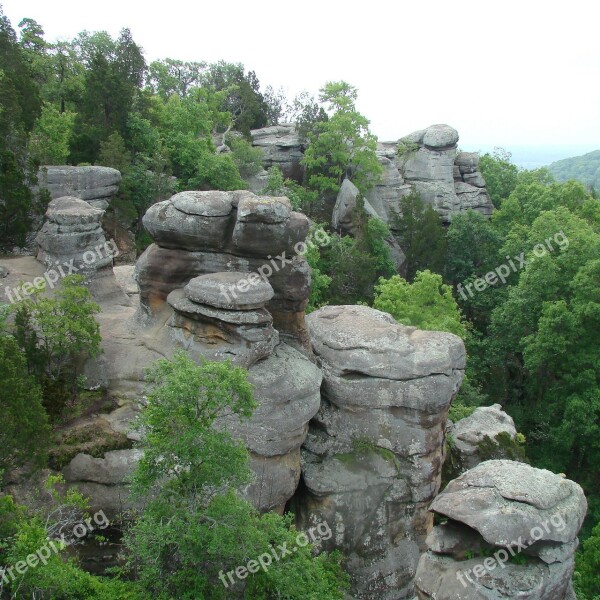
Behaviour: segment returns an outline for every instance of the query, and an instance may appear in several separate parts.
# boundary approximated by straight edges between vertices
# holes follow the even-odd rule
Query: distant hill
[[[592,186],[599,191],[600,187],[600,150],[596,150],[584,155],[560,160],[550,164],[548,168],[558,181],[565,181],[569,179],[574,179],[583,183],[587,186]]]

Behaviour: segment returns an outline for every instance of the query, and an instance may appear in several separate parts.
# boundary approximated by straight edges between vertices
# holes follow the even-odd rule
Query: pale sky
[[[359,88],[358,109],[370,119],[372,131],[382,140],[392,140],[435,123],[448,123],[459,131],[462,150],[488,149],[493,146],[565,146],[600,149],[600,46],[599,42],[600,6],[597,0],[544,1],[508,0],[461,2],[412,0],[408,2],[303,0],[292,2],[264,0],[194,2],[164,1],[0,0],[15,29],[22,17],[32,17],[44,27],[47,40],[70,39],[82,30],[106,30],[115,37],[122,27],[130,27],[135,41],[143,47],[147,61],[168,57],[184,60],[241,62],[256,72],[262,85],[283,86],[290,97],[304,88],[315,94],[326,81],[343,79]]]

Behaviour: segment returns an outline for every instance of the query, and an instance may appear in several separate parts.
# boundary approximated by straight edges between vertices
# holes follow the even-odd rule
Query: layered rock
[[[253,272],[268,280],[274,291],[274,296],[265,307],[273,316],[275,328],[292,344],[306,345],[304,314],[310,291],[310,270],[306,261],[298,252],[303,250],[303,243],[308,232],[309,222],[305,216],[292,210],[287,198],[260,197],[246,191],[233,192],[184,192],[151,207],[144,217],[144,225],[155,241],[138,260],[136,271],[142,310],[149,317],[160,311],[171,291],[183,287],[193,278],[201,275],[231,271],[248,273]]]
[[[49,190],[52,199],[68,196],[76,197],[89,203],[96,208],[105,209],[109,206],[111,199],[117,194],[122,175],[118,170],[107,167],[97,166],[68,166],[42,166],[38,173],[38,188]]]
[[[491,458],[507,458],[515,460],[520,449],[517,439],[517,431],[512,417],[502,410],[501,405],[495,404],[488,407],[479,407],[468,417],[464,418],[449,426],[447,433],[452,438],[451,453],[459,473],[466,471]]]
[[[252,145],[261,149],[264,155],[264,165],[266,169],[275,165],[281,169],[283,176],[301,182],[304,174],[304,168],[301,163],[304,154],[305,144],[296,131],[294,124],[281,124],[251,131]]]
[[[311,423],[303,451],[303,477],[305,486],[296,499],[299,522],[304,528],[326,520],[334,534],[324,546],[329,549],[338,548],[348,557],[347,567],[351,576],[354,597],[377,599],[412,597],[412,582],[420,553],[432,521],[427,505],[439,490],[443,453],[444,429],[449,406],[462,381],[465,358],[464,344],[452,334],[421,331],[397,324],[390,315],[363,306],[333,306],[323,308],[306,317],[312,344],[324,373],[321,408]]]
[[[173,290],[166,299],[174,311],[169,324],[173,338],[198,362],[202,357],[212,360],[231,359],[233,363],[247,368],[270,355],[279,341],[278,333],[272,326],[273,318],[264,306],[273,296],[273,288],[255,274],[250,279],[248,273],[225,272],[200,276],[192,279],[183,289]]]
[[[104,211],[93,207],[89,203],[75,197],[67,196],[50,201],[45,215],[46,221],[35,239],[39,247],[37,256],[38,260],[48,267],[55,265],[73,265],[76,270],[86,272],[96,271],[112,264],[113,256],[118,250],[113,245],[108,243],[101,226],[101,221]]]
[[[581,486],[561,476],[521,463],[503,460],[493,460],[482,463],[450,483],[431,505],[431,510],[448,519],[446,523],[436,526],[427,539],[428,550],[420,559],[415,579],[417,597],[421,600],[433,598],[440,600],[497,600],[503,598],[527,598],[533,600],[566,600],[571,592],[570,582],[574,567],[574,553],[578,544],[577,535],[586,514],[587,504]]]

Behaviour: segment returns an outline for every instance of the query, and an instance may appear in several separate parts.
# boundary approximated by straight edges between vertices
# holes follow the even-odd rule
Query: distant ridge
[[[600,150],[596,150],[580,156],[563,159],[552,163],[547,167],[558,181],[565,181],[570,179],[574,179],[583,183],[588,187],[593,187],[597,190],[600,189]]]

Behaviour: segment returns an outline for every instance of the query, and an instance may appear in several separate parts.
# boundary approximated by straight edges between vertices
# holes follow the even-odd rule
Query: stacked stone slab
[[[96,208],[105,209],[109,206],[111,200],[117,194],[122,175],[118,170],[107,167],[97,166],[67,166],[42,166],[38,173],[38,188],[49,190],[52,199],[67,196],[76,197],[89,203]]]
[[[562,476],[521,463],[503,460],[485,461],[448,484],[446,488],[432,503],[431,510],[447,519],[446,523],[436,526],[427,539],[428,550],[420,559],[415,580],[418,600],[434,599],[441,600],[494,600],[518,598],[533,600],[565,600],[571,597],[571,578],[574,567],[574,553],[578,545],[577,535],[586,514],[587,504],[581,487]]]
[[[307,217],[292,210],[288,198],[259,197],[247,191],[225,192],[183,192],[151,207],[144,217],[144,224],[155,243],[150,246],[139,259],[136,268],[136,276],[140,289],[140,302],[143,313],[149,316],[155,315],[163,307],[169,293],[186,285],[191,279],[200,275],[230,271],[265,274],[275,294],[266,307],[273,317],[275,327],[290,343],[306,345],[307,341],[304,320],[304,312],[310,292],[310,270],[306,261],[301,255],[309,226]]]
[[[488,193],[485,187],[486,183],[479,169],[479,155],[476,153],[461,152],[456,155],[454,165],[454,174],[455,190],[459,200],[461,210],[467,210],[471,209],[481,213],[487,216],[491,215],[493,207]]]
[[[90,272],[112,265],[112,256],[115,249],[108,244],[101,226],[101,221],[104,211],[93,207],[89,203],[74,197],[67,196],[52,200],[49,204],[45,215],[46,219],[42,228],[36,237],[36,241],[39,247],[37,259],[48,267],[58,264],[63,266],[72,264],[77,271]]]
[[[338,548],[347,556],[353,597],[376,600],[413,597],[412,583],[420,553],[432,521],[427,505],[439,490],[443,457],[443,440],[448,408],[462,381],[465,359],[464,345],[458,337],[445,333],[422,331],[400,325],[389,315],[363,306],[331,306],[311,313],[307,318],[312,345],[323,371],[322,399],[319,411],[310,424],[308,437],[303,449],[303,487],[295,500],[300,526],[307,527],[326,520],[334,534],[324,545],[328,549]]]
[[[212,360],[231,359],[233,363],[247,368],[270,355],[279,341],[278,333],[272,326],[272,315],[263,307],[273,296],[273,288],[255,274],[250,283],[248,273],[225,272],[200,276],[192,279],[183,289],[173,290],[166,299],[175,311],[169,323],[174,340],[198,361],[202,357]]]

